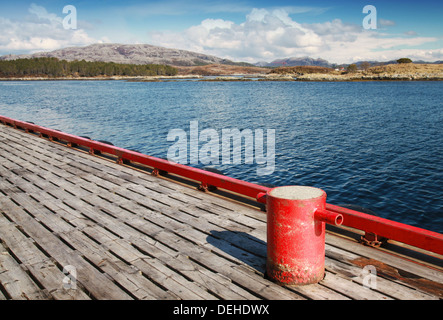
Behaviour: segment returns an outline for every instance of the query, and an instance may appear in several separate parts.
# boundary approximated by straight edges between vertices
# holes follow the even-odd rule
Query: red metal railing
[[[259,202],[266,203],[266,193],[270,188],[195,168],[170,162],[169,161],[88,139],[65,133],[26,122],[17,120],[0,115],[0,120],[3,124],[8,125],[45,136],[52,140],[57,139],[65,142],[70,146],[75,144],[89,149],[91,154],[97,151],[115,156],[118,162],[129,161],[139,163],[153,168],[155,173],[160,170],[199,182],[202,189],[212,186],[255,199]],[[357,229],[419,248],[443,255],[443,235],[439,233],[412,226],[386,219],[352,210],[329,204],[326,204],[326,210],[339,213],[343,216],[343,225]]]
[[[326,204],[326,209],[330,211],[342,214],[344,218],[343,224],[366,232],[367,233],[373,233],[379,236],[394,240],[433,252],[440,254],[443,254],[443,235],[439,233],[416,227],[394,221],[379,217],[355,211],[345,208],[330,204]]]

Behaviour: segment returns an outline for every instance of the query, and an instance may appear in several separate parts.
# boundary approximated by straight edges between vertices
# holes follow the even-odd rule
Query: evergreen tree
[[[69,62],[65,60],[59,60],[56,58],[34,58],[30,59],[20,59],[9,61],[0,61],[0,77],[44,76],[51,77],[65,77],[69,76],[80,77],[111,76],[150,76],[163,75],[172,76],[177,74],[177,69],[173,67],[165,65],[160,65],[148,64],[144,65],[126,64],[118,64],[111,62],[88,62],[84,60]]]

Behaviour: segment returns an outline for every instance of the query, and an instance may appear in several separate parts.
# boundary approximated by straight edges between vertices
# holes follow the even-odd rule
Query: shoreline
[[[149,77],[143,76],[110,76],[88,77],[19,77],[1,78],[0,76],[0,81],[94,81],[127,80],[135,80],[133,81],[142,80],[149,80],[153,81],[157,80],[174,79],[179,80],[194,79],[198,79],[203,78],[202,76],[191,75],[187,76],[147,76]]]
[[[344,70],[313,66],[297,66],[279,67],[271,69],[256,67],[247,67],[216,64],[186,67],[174,66],[177,72],[167,75],[161,71],[154,72],[158,75],[139,75],[106,75],[104,70],[99,75],[87,77],[81,76],[77,73],[54,77],[44,73],[23,75],[15,74],[8,75],[2,74],[0,81],[106,81],[119,80],[134,82],[191,81],[271,81],[340,82],[369,81],[443,81],[443,64],[425,64],[401,63],[375,66],[361,70],[356,69]]]
[[[310,82],[336,82],[381,81],[443,81],[443,74],[420,75],[402,74],[385,74],[375,75],[353,74],[309,74],[301,75],[279,74],[280,75],[270,74],[265,75],[261,74],[252,75],[250,74],[239,74],[235,75],[221,75],[213,76],[191,75],[165,76],[141,76],[137,77],[131,76],[120,76],[80,77],[22,77],[0,78],[0,81],[8,82],[9,81],[114,81],[143,82],[185,81],[222,82],[263,81],[287,81]]]

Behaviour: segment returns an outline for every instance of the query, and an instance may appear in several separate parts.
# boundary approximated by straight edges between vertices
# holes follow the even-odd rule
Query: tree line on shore
[[[131,64],[121,64],[110,62],[91,62],[83,60],[68,61],[55,58],[48,58],[45,57],[41,58],[21,59],[6,61],[0,61],[0,77],[9,77],[44,76],[57,78],[58,77],[86,77],[109,76],[173,76],[179,73],[177,69],[171,66],[166,65],[148,64],[141,65]]]

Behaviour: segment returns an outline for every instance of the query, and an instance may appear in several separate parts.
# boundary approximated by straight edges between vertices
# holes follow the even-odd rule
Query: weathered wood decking
[[[319,284],[296,287],[282,287],[267,280],[264,276],[266,257],[266,215],[261,211],[236,203],[84,153],[0,124],[0,299],[227,299],[231,300],[286,299],[443,299],[443,273],[441,267],[394,254],[385,250],[366,247],[351,238],[331,233],[327,234],[326,255],[326,276]],[[377,269],[376,288],[370,289],[365,285],[364,265],[372,265]],[[67,276],[63,271],[75,267],[76,276],[64,285]]]

